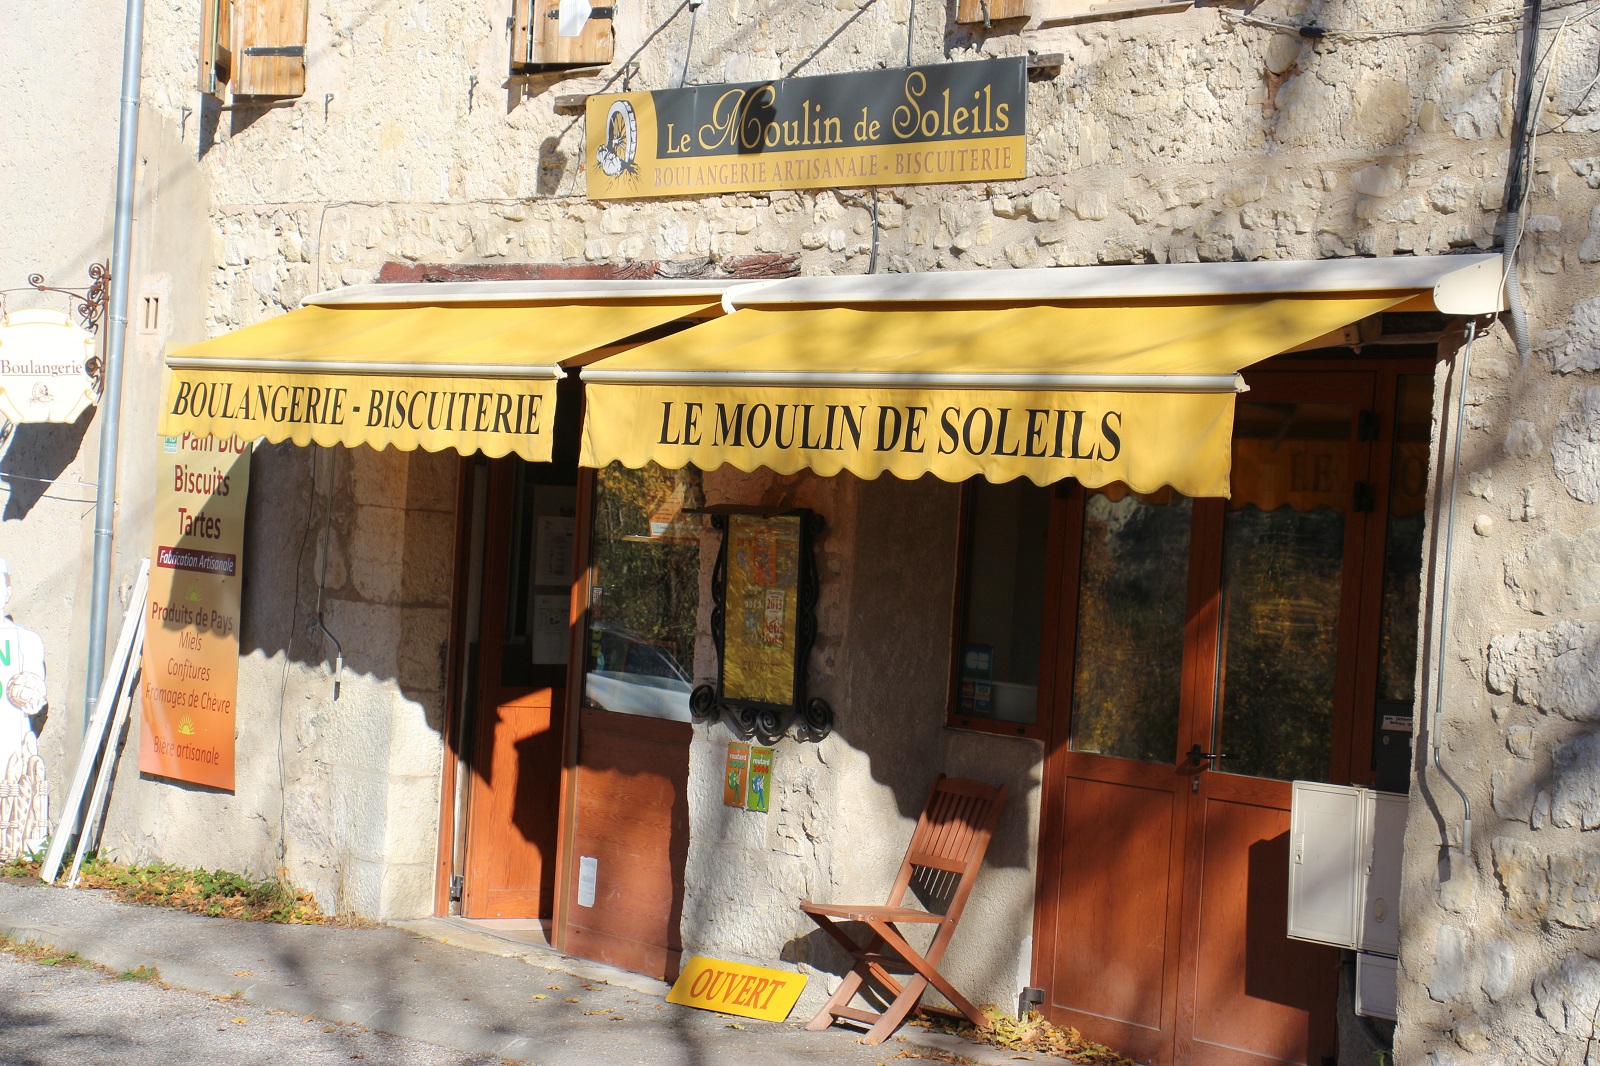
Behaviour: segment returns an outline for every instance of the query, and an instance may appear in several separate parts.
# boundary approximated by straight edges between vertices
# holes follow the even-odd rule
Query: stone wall
[[[706,504],[813,509],[828,523],[817,544],[820,593],[817,642],[811,654],[807,693],[827,699],[835,711],[835,731],[820,743],[781,742],[775,746],[771,810],[765,815],[725,807],[720,799],[726,744],[736,738],[721,724],[695,729],[688,786],[691,826],[682,932],[686,951],[767,964],[781,958],[817,973],[798,1012],[816,1009],[844,971],[846,957],[795,906],[800,898],[842,903],[882,902],[905,854],[910,835],[937,773],[1007,785],[1011,791],[974,896],[951,947],[944,973],[970,997],[1014,1009],[1031,931],[1041,745],[1037,742],[945,730],[951,637],[954,625],[959,488],[930,477],[915,481],[740,472],[729,467],[705,475]],[[697,677],[715,676],[715,650],[707,627],[699,642]],[[710,563],[717,545],[713,534],[703,555]],[[708,587],[701,605],[709,627]],[[911,929],[914,943],[932,933]]]
[[[1029,83],[1029,177],[1002,184],[880,189],[880,269],[913,270],[1435,253],[1492,246],[1505,173],[1517,39],[1499,6],[1270,0],[1245,12],[1231,6],[1028,29],[951,27],[944,5],[919,4],[914,52],[920,62],[1060,51],[1063,67]],[[1597,597],[1590,594],[1600,462],[1595,261],[1600,261],[1600,118],[1594,110],[1596,28],[1577,19],[1545,36],[1553,59],[1520,258],[1536,349],[1525,367],[1493,324],[1475,344],[1458,505],[1439,741],[1442,761],[1468,790],[1476,818],[1470,855],[1440,851],[1441,839],[1460,843],[1460,806],[1436,773],[1419,775],[1408,839],[1398,1061],[1555,1061],[1585,1046],[1600,995],[1592,852]],[[581,119],[554,109],[556,94],[600,90],[605,77],[506,79],[505,6],[314,0],[306,95],[279,108],[192,115],[195,3],[153,15],[147,94],[160,121],[199,139],[196,155],[211,207],[210,283],[184,297],[203,304],[204,331],[217,334],[293,307],[310,290],[372,280],[386,261],[615,263],[641,256],[711,269],[737,255],[795,250],[805,274],[863,272],[873,239],[867,211],[827,191],[619,204],[591,204],[581,197]],[[816,843],[835,818],[908,817],[930,767],[912,764],[910,751],[999,768],[1023,782],[1031,762],[997,740],[919,732],[903,757],[850,730],[847,706],[877,699],[893,717],[934,693],[891,693],[844,641],[875,620],[863,584],[831,611],[819,685],[835,687],[845,724],[839,738],[779,764],[783,811],[766,822],[770,853],[814,862],[820,889],[852,891],[886,860]],[[908,3],[729,1],[702,11],[690,74],[697,81],[850,70],[902,61]],[[864,566],[903,488],[887,483],[822,489],[856,553],[844,568]],[[720,881],[686,902],[686,934],[756,956],[793,928],[769,899],[749,941],[706,930]],[[682,16],[638,53],[634,89],[673,85],[689,27]],[[666,0],[621,0],[617,57],[633,54],[677,5]],[[699,810],[695,849],[762,844],[749,824]],[[1032,858],[999,866],[1000,898],[1015,900]],[[393,693],[399,665],[370,682],[392,696],[388,729],[413,706]],[[1432,543],[1439,545],[1449,482],[1434,481]],[[829,798],[822,783],[835,767],[863,786]],[[299,854],[373,856],[329,838]],[[396,813],[391,798],[363,800],[359,821]],[[1454,434],[1453,415],[1438,425],[1435,474]],[[1437,567],[1423,645],[1440,629]],[[1445,369],[1438,385],[1441,417],[1458,385]],[[1315,22],[1330,32],[1314,40],[1283,28]],[[993,918],[1025,931],[1025,909]],[[712,754],[705,738],[695,748],[697,775]],[[307,673],[300,697],[327,681]],[[1419,667],[1431,694],[1432,656]],[[1433,32],[1400,32],[1445,19]],[[369,907],[371,889],[347,897]]]
[[[124,751],[105,837],[110,854],[125,861],[153,859],[282,877],[312,892],[325,910],[382,918],[411,918],[432,914],[443,745],[444,680],[452,573],[457,456],[448,453],[280,447],[263,447],[254,455],[245,561],[237,731],[237,784],[233,794],[138,775],[136,742]],[[345,660],[335,698],[335,638]],[[323,620],[331,639],[317,623],[318,585],[323,588]]]

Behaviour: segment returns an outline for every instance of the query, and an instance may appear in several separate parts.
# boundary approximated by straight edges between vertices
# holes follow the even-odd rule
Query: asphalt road
[[[361,1060],[391,1066],[498,1066],[502,1059],[468,1055],[431,1044],[399,1038],[357,1027],[316,1021],[238,1001],[229,1001],[148,982],[122,979],[101,969],[69,965],[49,966],[0,951],[0,1062],[8,1066],[179,1066],[198,1062],[222,1066],[279,1066],[287,1062],[310,1066]]]

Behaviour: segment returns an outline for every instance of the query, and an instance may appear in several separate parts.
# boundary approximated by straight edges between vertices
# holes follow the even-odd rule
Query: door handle
[[[1198,767],[1203,768],[1203,764],[1209,761],[1213,769],[1215,760],[1232,757],[1227,753],[1202,751],[1197,742],[1186,754],[1191,763]]]

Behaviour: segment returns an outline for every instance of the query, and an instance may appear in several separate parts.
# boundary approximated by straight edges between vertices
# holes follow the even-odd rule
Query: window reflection
[[[1020,479],[1000,485],[977,478],[967,486],[967,562],[963,603],[963,637],[957,715],[1028,724],[1036,722],[1045,567],[1050,491]]]
[[[1239,401],[1235,425],[1233,488],[1224,530],[1223,589],[1224,617],[1220,749],[1231,756],[1219,770],[1268,778],[1327,780],[1331,740],[1345,520],[1351,489],[1349,469],[1352,409],[1347,405]]]
[[[635,471],[615,462],[596,473],[591,559],[593,566],[584,697],[586,705],[614,711],[689,722],[695,640],[699,610],[701,517],[686,512],[704,503],[698,469],[666,470],[652,463]]]
[[[1116,487],[1087,494],[1083,530],[1071,742],[1074,750],[1148,761],[1173,762],[1176,756],[1191,518],[1191,500],[1171,491],[1147,497]]]

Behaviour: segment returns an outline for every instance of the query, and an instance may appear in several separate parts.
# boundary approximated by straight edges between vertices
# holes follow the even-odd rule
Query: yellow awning
[[[1091,487],[1120,481],[1142,492],[1170,485],[1191,496],[1228,496],[1232,417],[1238,370],[1405,301],[1412,292],[1138,301],[980,309],[922,308],[875,310],[845,307],[780,310],[741,309],[726,317],[586,366],[586,415],[580,462],[591,467],[606,464],[757,468],[790,473],[806,467],[826,476],[847,470],[869,480],[886,471],[907,479],[930,473],[950,482],[981,475],[997,483],[1024,476],[1041,485],[1072,477]]]
[[[169,370],[159,431],[166,436],[192,434],[310,444],[481,451],[493,457],[514,453],[534,462],[550,459],[556,383],[564,374],[561,363],[716,304],[702,295],[689,298],[619,303],[613,300],[517,305],[416,305],[369,307],[307,307],[173,353],[166,360]]]

